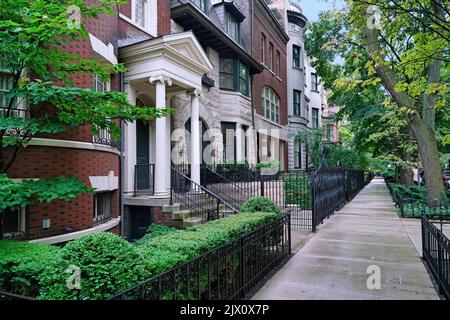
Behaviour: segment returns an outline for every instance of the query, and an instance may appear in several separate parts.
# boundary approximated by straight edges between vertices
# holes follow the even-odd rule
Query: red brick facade
[[[73,148],[64,148],[48,146],[28,146],[20,155],[9,170],[8,175],[12,178],[47,178],[61,176],[75,176],[85,182],[87,186],[91,186],[89,176],[107,176],[110,171],[114,171],[114,176],[119,176],[119,157],[117,153]],[[42,204],[36,203],[26,208],[25,225],[25,239],[35,239],[63,234],[93,227],[94,196],[90,194],[85,194],[68,202],[58,200]],[[106,44],[111,43],[115,49],[115,55],[118,56],[118,14],[104,16],[100,16],[98,20],[92,19],[82,22],[88,31]],[[92,134],[90,126],[80,126],[62,134],[54,135],[40,135],[41,138],[76,141],[92,143]],[[96,59],[96,55],[91,46],[89,38],[67,44],[63,49],[86,59]],[[74,85],[83,88],[91,88],[93,84],[93,75],[77,75],[72,78]],[[119,217],[119,190],[114,190],[112,201],[112,217]],[[111,77],[111,90],[119,90],[119,77],[116,75]],[[43,219],[50,219],[51,226],[47,229],[43,229]],[[117,227],[109,231],[118,232]],[[0,234],[2,234],[2,228],[0,224]]]
[[[255,59],[267,66],[263,72],[254,76],[252,91],[253,102],[255,109],[258,114],[263,115],[261,94],[264,86],[269,86],[277,93],[280,99],[280,124],[287,125],[287,71],[286,62],[287,56],[286,47],[287,41],[284,41],[277,32],[275,24],[270,18],[262,6],[259,1],[255,1],[255,7],[253,27],[253,42],[252,54]],[[280,76],[275,75],[276,70],[269,70],[273,68],[269,65],[269,48],[271,42],[273,45],[273,53],[274,65],[276,65],[276,51],[280,52]],[[261,36],[265,35],[265,50],[266,56],[263,62],[261,55]]]

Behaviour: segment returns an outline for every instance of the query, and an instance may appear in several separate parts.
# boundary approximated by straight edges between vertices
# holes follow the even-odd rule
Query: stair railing
[[[217,219],[224,217],[224,213],[220,211],[220,205],[222,204],[234,213],[237,213],[233,206],[225,199],[223,199],[212,191],[198,184],[192,180],[186,175],[178,169],[171,167],[171,189],[170,198],[171,204],[180,203],[182,210],[189,210],[192,217],[199,217],[204,222]]]

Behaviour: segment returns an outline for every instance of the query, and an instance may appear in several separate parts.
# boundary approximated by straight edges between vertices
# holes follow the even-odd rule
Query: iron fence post
[[[312,228],[312,232],[316,232],[316,199],[315,195],[316,183],[314,171],[313,170],[310,174],[310,180],[311,186],[310,190],[311,194],[311,218]]]
[[[289,212],[288,215],[288,244],[289,242],[288,247],[288,252],[290,256],[292,254],[291,237],[291,216]]]
[[[259,177],[260,175],[260,182],[261,196],[264,196],[265,195],[264,184],[264,174],[263,176],[260,172]]]
[[[444,279],[442,271],[442,265],[443,263],[442,258],[443,260],[442,253],[442,249],[440,245],[441,241],[441,235],[438,231],[437,234],[436,239],[437,243],[438,259],[438,279],[441,281],[438,281],[439,293],[441,296],[444,292],[444,290],[442,282],[441,278],[442,279]]]
[[[242,291],[241,296],[246,292],[245,288],[246,284],[246,280],[245,260],[245,245],[244,236],[242,236],[239,241],[240,243],[241,250],[240,251],[240,271],[241,285]]]

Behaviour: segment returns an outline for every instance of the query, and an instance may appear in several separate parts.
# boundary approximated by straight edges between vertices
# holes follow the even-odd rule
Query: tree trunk
[[[417,143],[420,156],[424,172],[425,183],[427,187],[427,197],[429,206],[437,206],[441,205],[441,196],[444,192],[444,188],[443,183],[438,148],[434,133],[422,119],[416,114],[407,116],[408,123],[412,133]]]
[[[404,185],[410,186],[414,184],[414,173],[412,169],[413,168],[407,167],[401,167],[403,168],[399,168],[398,173],[399,182]]]

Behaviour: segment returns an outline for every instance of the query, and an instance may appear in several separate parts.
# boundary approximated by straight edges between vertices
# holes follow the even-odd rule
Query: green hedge
[[[134,244],[130,244],[118,236],[105,232],[88,235],[72,241],[62,248],[51,246],[8,241],[0,241],[0,290],[6,291],[43,299],[105,299],[145,279],[183,263],[241,236],[269,222],[274,221],[280,217],[277,213],[242,213],[214,221],[184,230],[176,230],[160,236],[150,236],[145,239]],[[71,274],[66,272],[67,268],[72,265],[79,267],[81,272],[81,290],[68,290],[66,283]]]
[[[431,218],[450,218],[450,207],[429,207],[423,203],[419,201],[416,202],[406,203],[403,205],[403,218],[419,218],[423,215],[427,216]],[[401,208],[396,207],[397,212],[399,216],[402,216]]]
[[[212,249],[225,244],[269,222],[274,221],[279,217],[277,213],[260,213],[256,215],[252,213],[241,213],[222,219],[213,221],[194,227],[184,230],[180,230],[164,236],[153,238],[136,246],[143,255],[147,264],[147,270],[153,275],[155,275],[177,265],[184,263]]]
[[[40,293],[40,299],[72,299],[106,299],[116,292],[124,290],[145,279],[148,273],[145,268],[145,262],[142,256],[132,244],[114,234],[103,232],[85,236],[70,242],[60,251],[61,261],[42,275],[41,280],[42,287]],[[67,286],[67,280],[75,271],[70,270],[70,266],[80,267],[80,290],[69,290]]]
[[[13,241],[0,241],[0,290],[26,296],[36,297],[39,293],[40,287],[40,281],[42,274],[51,269],[55,261],[60,261],[59,256],[60,248],[54,246]]]
[[[268,198],[264,197],[253,197],[244,202],[240,209],[241,212],[253,213],[258,212],[273,212],[278,214],[282,214],[280,210],[274,202]]]

